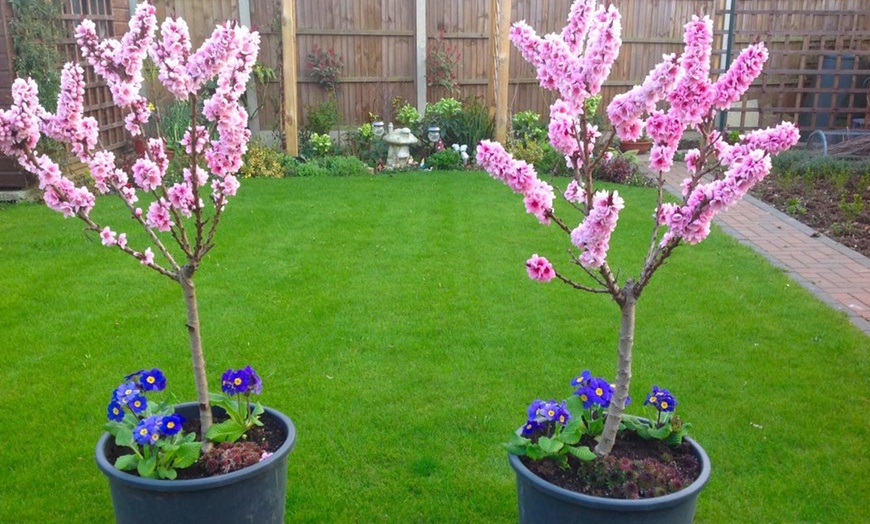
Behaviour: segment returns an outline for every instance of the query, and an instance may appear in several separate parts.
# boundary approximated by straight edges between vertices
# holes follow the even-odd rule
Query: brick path
[[[870,259],[817,233],[811,228],[755,198],[748,196],[732,207],[716,216],[715,223],[740,242],[751,247],[775,265],[787,271],[790,276],[836,310],[844,312],[856,326],[870,336]],[[666,189],[679,196],[679,183],[688,176],[684,166],[677,162],[666,177]],[[643,158],[640,165],[647,164]]]

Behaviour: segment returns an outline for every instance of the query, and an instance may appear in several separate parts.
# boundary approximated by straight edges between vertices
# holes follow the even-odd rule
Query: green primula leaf
[[[118,458],[114,464],[115,468],[123,471],[127,471],[131,470],[136,469],[138,465],[139,459],[134,453],[129,455],[124,455]]]
[[[173,480],[177,478],[177,473],[175,469],[169,468],[161,467],[157,469],[157,477],[162,479]]]
[[[502,446],[505,449],[510,453],[514,455],[521,456],[526,456],[528,448],[528,445],[519,445],[511,443],[503,443]]]
[[[586,409],[583,406],[583,402],[578,395],[571,395],[566,401],[566,406],[569,412],[575,419],[579,419]]]
[[[153,476],[155,472],[156,464],[156,456],[152,456],[144,460],[140,460],[137,466],[137,470],[140,476],[144,478],[149,478]]]
[[[206,435],[207,439],[213,442],[236,442],[245,432],[247,428],[233,420],[228,420],[215,424],[210,427]]]
[[[546,437],[540,437],[538,440],[538,444],[543,451],[548,454],[556,454],[564,447],[564,443],[557,440]]]
[[[659,440],[663,440],[667,438],[671,434],[671,430],[670,426],[665,426],[655,429],[650,429],[648,432],[649,436],[655,439]]]
[[[581,460],[586,461],[591,461],[598,457],[593,452],[589,447],[585,446],[567,446],[566,448],[567,452]]]
[[[120,426],[115,434],[115,444],[120,447],[134,447],[133,437],[133,433],[132,428],[125,426]]]
[[[174,467],[182,469],[188,467],[199,459],[201,448],[201,442],[186,442],[181,444],[175,458]]]
[[[532,445],[534,446],[528,446],[526,450],[526,455],[531,459],[535,460],[539,460],[550,455],[544,451],[538,446]]]
[[[557,437],[561,442],[568,444],[573,444],[579,442],[585,431],[585,425],[578,419],[572,419],[564,428]]]

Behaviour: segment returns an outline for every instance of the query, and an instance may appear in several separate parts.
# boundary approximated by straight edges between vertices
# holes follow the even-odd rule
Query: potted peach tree
[[[585,371],[573,379],[574,393],[565,402],[537,400],[530,405],[526,424],[506,444],[518,481],[520,522],[611,522],[619,514],[627,522],[692,522],[697,495],[709,476],[709,461],[699,445],[685,436],[687,427],[674,412],[677,401],[669,390],[654,386],[643,402],[653,415],[648,419],[626,414],[631,376],[636,304],[655,273],[678,247],[701,242],[709,234],[712,218],[737,202],[771,170],[771,157],[794,145],[799,137],[796,127],[787,123],[747,134],[730,146],[714,128],[715,114],[738,100],[761,71],[768,54],[762,42],[745,48],[727,71],[714,81],[709,78],[713,22],[695,16],[685,27],[683,55],[666,55],[641,85],[615,97],[606,110],[613,129],[605,135],[589,121],[588,100],[598,94],[617,57],[621,43],[621,15],[612,4],[599,5],[597,0],[576,0],[571,7],[567,25],[561,33],[540,37],[523,21],[511,28],[510,37],[525,59],[535,65],[541,86],[559,95],[551,107],[548,134],[552,146],[563,154],[574,175],[562,194],[563,205],[583,216],[576,227],[557,212],[555,187],[538,178],[533,166],[513,158],[498,142],[482,141],[477,150],[477,164],[524,196],[525,210],[566,235],[571,245],[567,262],[575,270],[558,269],[545,257],[534,254],[526,263],[529,278],[544,282],[557,279],[579,290],[608,296],[620,307],[615,383]],[[648,165],[657,176],[658,194],[647,252],[639,274],[626,278],[611,268],[607,257],[611,235],[626,203],[616,190],[597,189],[591,175],[616,136],[624,142],[638,139],[645,131],[653,142]],[[686,462],[693,472],[688,480],[643,460],[612,456],[617,442],[628,440],[663,444],[672,463]],[[701,134],[701,146],[686,153],[685,162],[691,176],[683,182],[681,202],[666,203],[663,195],[664,173],[671,169],[682,134],[690,127]],[[610,495],[640,500],[611,499]]]
[[[188,102],[191,123],[178,144],[168,144],[183,157],[185,168],[170,182],[167,148],[162,136],[149,137],[145,153],[134,162],[129,173],[118,167],[114,152],[99,148],[97,120],[83,114],[85,75],[82,66],[70,62],[63,67],[57,113],[47,112],[37,101],[37,85],[31,79],[16,79],[12,87],[13,106],[0,112],[0,149],[37,176],[45,205],[67,217],[76,217],[110,249],[116,249],[180,286],[186,307],[186,321],[197,401],[177,408],[148,402],[144,393],[162,390],[166,379],[158,369],[141,370],[128,375],[112,396],[108,412],[110,434],[104,435],[97,447],[97,461],[109,480],[118,522],[188,521],[233,521],[253,518],[258,522],[283,522],[287,457],[295,441],[295,429],[290,419],[276,411],[249,402],[251,393],[259,393],[262,384],[251,368],[230,371],[222,379],[223,396],[209,396],[194,276],[205,257],[215,246],[215,235],[224,211],[240,186],[236,177],[250,136],[245,109],[239,104],[259,49],[259,34],[229,22],[219,25],[199,49],[193,51],[185,20],[166,19],[157,37],[156,7],[146,3],[139,4],[121,40],[100,39],[91,20],[83,20],[74,33],[82,55],[110,89],[114,104],[126,112],[125,127],[132,137],[141,137],[152,115],[148,101],[140,94],[143,63],[149,55],[157,67],[159,80],[175,99]],[[242,440],[263,424],[273,426],[281,438],[274,448],[258,454],[250,467],[209,478],[175,480],[178,470],[197,462],[200,449],[208,451],[214,442]],[[98,198],[86,187],[76,187],[39,147],[42,135],[63,142],[89,171],[96,191],[107,196]],[[110,195],[121,199],[138,234],[128,234],[92,213],[97,203]],[[196,427],[182,431],[183,418],[198,419]],[[206,83],[216,78],[216,89],[206,89]],[[214,415],[228,419],[215,424]],[[186,432],[198,432],[201,442]],[[119,446],[132,452],[117,454]],[[212,409],[213,399],[220,409]]]

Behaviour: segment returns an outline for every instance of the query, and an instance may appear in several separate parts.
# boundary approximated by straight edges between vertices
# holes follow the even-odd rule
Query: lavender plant
[[[567,25],[560,33],[540,37],[524,22],[514,23],[509,36],[526,60],[535,65],[541,86],[559,95],[551,106],[548,136],[553,147],[563,155],[574,176],[562,194],[568,208],[577,210],[584,216],[576,228],[555,212],[555,187],[539,179],[533,166],[512,157],[501,144],[483,140],[477,148],[477,163],[524,197],[525,209],[545,225],[553,224],[567,235],[573,248],[568,262],[579,269],[580,278],[555,269],[548,259],[534,254],[526,264],[530,278],[544,282],[557,279],[578,290],[607,295],[620,307],[620,322],[615,385],[594,454],[602,458],[610,453],[622,423],[631,380],[637,301],[655,273],[680,245],[700,243],[709,233],[713,217],[737,202],[771,170],[771,157],[793,146],[800,136],[796,127],[788,123],[742,135],[738,144],[728,144],[714,128],[717,113],[739,100],[760,72],[768,54],[762,42],[744,48],[728,70],[715,80],[710,80],[710,61],[713,38],[711,19],[695,17],[685,26],[685,49],[679,58],[673,54],[664,56],[641,85],[613,98],[606,111],[614,130],[604,137],[585,109],[586,101],[598,94],[617,57],[621,43],[621,16],[613,4],[598,5],[597,0],[576,0],[571,7]],[[596,190],[591,176],[615,138],[634,141],[646,132],[654,142],[648,165],[657,176],[658,197],[647,252],[639,274],[621,280],[606,261],[610,239],[625,203],[617,190]],[[701,134],[700,147],[686,153],[685,162],[691,176],[682,183],[682,202],[669,204],[663,201],[664,174],[671,169],[680,139],[689,127]],[[655,396],[661,407],[665,397]],[[666,103],[666,109],[657,109],[659,103]]]

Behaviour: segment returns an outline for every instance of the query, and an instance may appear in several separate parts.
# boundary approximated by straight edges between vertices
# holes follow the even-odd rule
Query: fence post
[[[282,0],[281,25],[282,33],[282,59],[283,65],[282,69],[283,87],[283,127],[285,138],[285,148],[287,153],[293,156],[298,156],[298,139],[297,132],[298,122],[297,99],[297,52],[296,31],[295,0]]]
[[[489,84],[489,101],[493,108],[495,128],[494,127],[495,140],[502,142],[506,141],[508,116],[509,64],[510,48],[509,35],[512,6],[511,0],[492,0],[490,8],[491,19],[490,43],[492,51],[492,77]]]
[[[416,0],[416,15],[415,30],[416,52],[416,74],[415,78],[417,102],[417,108],[420,114],[424,114],[427,101],[426,57],[427,43],[426,4],[426,0]]]

